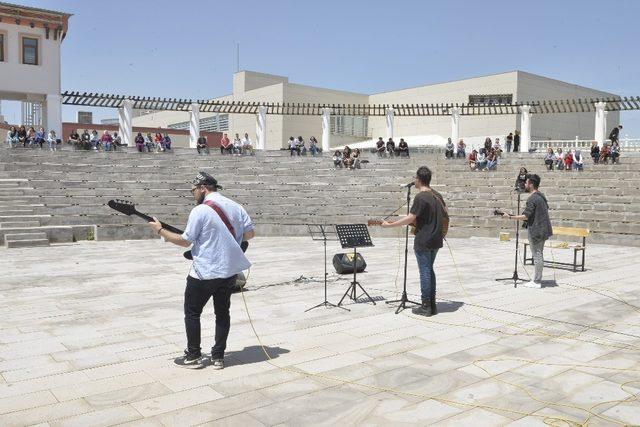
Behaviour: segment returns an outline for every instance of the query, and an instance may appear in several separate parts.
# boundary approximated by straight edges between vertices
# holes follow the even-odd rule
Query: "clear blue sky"
[[[273,1],[65,0],[13,0],[19,3],[73,13],[68,35],[63,44],[62,88],[72,90],[186,98],[207,98],[230,93],[236,64],[236,43],[240,42],[240,68],[288,76],[295,83],[367,93],[373,93],[518,69],[626,96],[640,96],[640,57],[638,53],[640,1],[490,1],[277,1]],[[640,112],[623,113],[624,134],[640,138]],[[72,119],[74,109],[64,108],[64,120]],[[102,111],[97,117],[117,116],[115,112]]]

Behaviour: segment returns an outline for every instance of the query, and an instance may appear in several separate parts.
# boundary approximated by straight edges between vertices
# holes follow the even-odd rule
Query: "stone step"
[[[0,223],[0,229],[13,228],[19,228],[36,227],[40,226],[40,222],[38,221],[9,221],[3,222],[5,221],[1,222]]]
[[[45,238],[46,239],[39,239],[17,240],[9,240],[5,239],[5,247],[9,249],[10,248],[18,248],[35,247],[39,247],[50,246],[49,240]]]
[[[21,240],[40,239],[44,239],[48,240],[47,234],[44,232],[32,232],[28,233],[14,233],[5,235],[5,241],[9,240],[16,241]]]

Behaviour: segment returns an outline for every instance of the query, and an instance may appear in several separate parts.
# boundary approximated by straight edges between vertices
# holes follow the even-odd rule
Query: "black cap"
[[[202,171],[198,173],[198,174],[193,182],[193,185],[202,185],[213,186],[218,189],[222,189],[222,186],[219,186],[216,179],[207,173]]]

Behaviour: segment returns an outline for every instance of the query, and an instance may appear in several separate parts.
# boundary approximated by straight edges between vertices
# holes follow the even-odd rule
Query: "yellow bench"
[[[581,267],[581,271],[585,271],[585,259],[586,239],[589,235],[589,230],[585,228],[559,227],[553,227],[553,236],[561,236],[582,237],[582,244],[573,245],[568,246],[573,249],[574,256],[573,259],[573,263],[566,263],[555,261],[551,261],[545,260],[545,262],[551,265],[572,266],[575,273],[579,265]],[[529,261],[532,266],[533,264],[533,257],[527,258],[527,248],[530,244],[525,242],[524,245],[524,262],[526,265]],[[577,264],[577,256],[578,252],[581,252],[581,264]],[[562,246],[554,246],[558,248]],[[549,245],[551,245],[550,241]]]

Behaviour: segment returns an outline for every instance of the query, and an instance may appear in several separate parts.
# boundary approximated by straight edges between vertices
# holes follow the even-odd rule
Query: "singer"
[[[415,185],[418,190],[409,214],[393,222],[383,221],[381,225],[386,228],[415,224],[414,250],[416,257],[420,275],[421,297],[421,306],[414,311],[414,313],[429,316],[437,314],[436,295],[436,276],[434,268],[435,259],[439,249],[443,247],[443,226],[445,218],[448,218],[447,207],[441,195],[436,191],[430,188],[432,173],[428,167],[422,166],[417,170],[414,182],[404,186]]]

